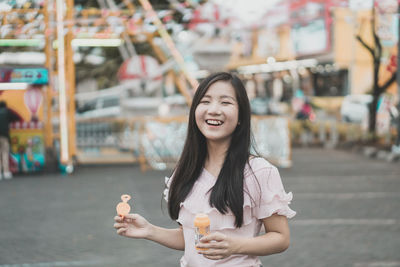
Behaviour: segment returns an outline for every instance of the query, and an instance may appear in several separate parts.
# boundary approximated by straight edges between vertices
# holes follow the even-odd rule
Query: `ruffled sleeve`
[[[251,179],[249,176],[247,180],[247,185],[254,202],[255,202],[254,209],[254,215],[257,219],[261,219],[269,217],[275,213],[281,215],[291,218],[295,216],[296,212],[292,210],[289,206],[293,197],[291,192],[287,193],[285,192],[279,172],[277,168],[269,163],[265,164],[267,161],[261,158],[258,162],[258,167],[255,168]],[[265,162],[261,162],[261,169],[260,166],[260,160]]]

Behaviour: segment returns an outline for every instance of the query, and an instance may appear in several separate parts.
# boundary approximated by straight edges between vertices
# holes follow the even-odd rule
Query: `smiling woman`
[[[178,163],[171,177],[166,179],[167,188],[164,192],[170,217],[181,225],[175,229],[166,229],[153,225],[138,214],[129,214],[123,217],[115,217],[117,233],[127,237],[148,239],[173,249],[184,250],[184,254],[180,261],[181,267],[192,266],[230,266],[262,266],[258,256],[279,253],[287,249],[290,242],[289,228],[287,218],[293,217],[296,213],[288,207],[293,194],[286,194],[278,170],[266,160],[254,154],[250,154],[251,143],[250,106],[246,91],[241,81],[236,75],[224,72],[219,72],[206,77],[199,85],[195,93],[189,114],[186,141]],[[196,241],[195,222],[196,215],[201,213],[210,218],[210,233]],[[267,233],[259,235],[261,226],[267,229]]]

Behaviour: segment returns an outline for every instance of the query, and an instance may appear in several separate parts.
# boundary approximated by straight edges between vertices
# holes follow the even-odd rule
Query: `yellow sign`
[[[43,93],[41,87],[30,86],[27,90],[18,91],[12,90],[8,90],[0,91],[0,101],[5,101],[8,108],[12,110],[22,118],[22,120],[28,122],[33,120],[38,121],[43,121]]]

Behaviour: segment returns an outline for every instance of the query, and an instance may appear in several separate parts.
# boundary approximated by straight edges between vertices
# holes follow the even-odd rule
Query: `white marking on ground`
[[[63,261],[58,261],[54,262],[47,262],[33,263],[13,264],[6,264],[0,265],[0,267],[47,267],[70,266],[80,266],[97,265],[102,262],[96,261],[67,261],[69,262]]]
[[[400,198],[400,192],[357,192],[353,193],[297,193],[293,196],[297,199],[366,199],[387,198]]]
[[[398,261],[385,261],[383,262],[366,262],[354,263],[353,266],[356,267],[391,267],[400,266],[400,262]]]
[[[400,181],[398,174],[388,174],[384,175],[346,175],[340,176],[332,175],[300,176],[285,176],[284,175],[283,180],[298,180],[296,181],[303,180],[322,180],[329,179],[325,181],[331,181],[341,179],[348,181],[363,179],[375,180],[385,181],[394,179]]]
[[[380,226],[395,225],[399,223],[399,221],[395,219],[349,219],[336,218],[332,219],[301,219],[297,220],[295,219],[289,222],[292,225],[308,226],[311,225],[375,225]]]

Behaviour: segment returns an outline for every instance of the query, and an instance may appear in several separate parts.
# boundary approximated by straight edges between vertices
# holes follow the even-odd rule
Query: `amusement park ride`
[[[118,39],[118,48],[122,57],[127,65],[129,60],[135,57],[144,62],[143,56],[136,55],[133,43],[146,41],[150,44],[158,60],[161,64],[178,66],[166,70],[179,91],[190,106],[193,89],[197,87],[197,80],[191,76],[186,67],[182,56],[176,47],[166,28],[148,0],[140,0],[141,12],[138,13],[138,7],[128,0],[124,0],[118,5],[112,0],[97,0],[101,9],[95,8],[75,10],[73,0],[44,0],[38,5],[27,1],[24,6],[0,12],[2,43],[9,42],[10,46],[24,45],[37,45],[44,40],[43,51],[45,55],[44,68],[33,68],[29,70],[45,76],[46,81],[38,84],[36,79],[20,80],[25,87],[23,91],[7,90],[1,98],[18,100],[13,104],[15,109],[21,109],[22,95],[29,101],[36,103],[38,116],[24,119],[25,123],[13,124],[14,132],[24,130],[27,136],[24,145],[17,144],[23,140],[17,136],[14,141],[15,150],[23,150],[20,158],[15,159],[16,168],[21,169],[23,158],[33,160],[36,165],[43,165],[44,155],[36,163],[32,156],[23,156],[31,147],[32,140],[36,140],[36,145],[42,145],[43,149],[39,149],[42,154],[53,155],[65,172],[72,172],[74,161],[77,151],[76,141],[75,100],[75,67],[73,59],[74,52],[73,48],[74,42],[93,42],[87,46],[96,46],[93,41],[108,42]],[[18,70],[8,69],[1,72],[2,82],[8,82],[9,90],[16,80],[4,80],[4,72],[9,71],[9,77],[15,77]],[[157,30],[156,32],[146,32],[143,22],[145,19],[150,20]],[[163,48],[154,40],[155,36],[161,37]],[[38,100],[29,100],[36,91]],[[54,153],[54,146],[58,147],[58,152]],[[34,129],[33,131],[26,133],[28,128]],[[53,127],[56,120],[58,127]],[[28,138],[37,134],[36,138]],[[18,93],[19,100],[15,97]]]
[[[212,1],[205,2],[168,0],[172,8],[186,18],[184,27],[171,23],[179,28],[170,34],[171,12],[155,11],[148,0],[131,1],[97,0],[97,8],[83,8],[74,4],[74,0],[53,0],[33,1],[26,0],[22,6],[15,7],[21,2],[10,1],[15,6],[7,9],[0,4],[0,46],[36,46],[36,50],[41,49],[44,55],[43,66],[32,68],[20,68],[11,65],[0,69],[0,100],[6,100],[11,108],[19,112],[21,121],[12,125],[11,138],[11,166],[14,172],[22,172],[39,170],[57,163],[62,172],[72,172],[74,163],[139,162],[143,171],[147,168],[162,169],[173,167],[180,154],[186,132],[187,107],[191,104],[193,93],[198,84],[197,78],[205,77],[201,70],[194,78],[193,69],[211,71],[232,68],[232,62],[243,64],[242,56],[257,56],[254,50],[252,26],[245,26],[233,12],[223,11]],[[78,46],[94,47],[101,46],[111,46],[118,48],[123,62],[117,74],[120,84],[111,88],[88,92],[76,92],[74,56]],[[257,126],[254,130],[257,141],[262,147],[266,157],[274,157],[280,166],[290,166],[290,144],[287,119],[259,117],[254,119]],[[119,107],[129,107],[121,113],[129,118],[87,120],[77,115],[76,110],[80,110],[79,100],[97,100],[106,95],[119,96]],[[249,39],[250,46],[237,46],[231,34],[239,28],[245,39]],[[148,44],[156,58],[137,53],[135,49],[143,43]],[[150,108],[159,114],[143,112]],[[176,45],[171,35],[179,40]],[[265,127],[276,130],[265,131]],[[196,62],[190,67],[190,61]],[[185,53],[185,59],[180,52]]]

